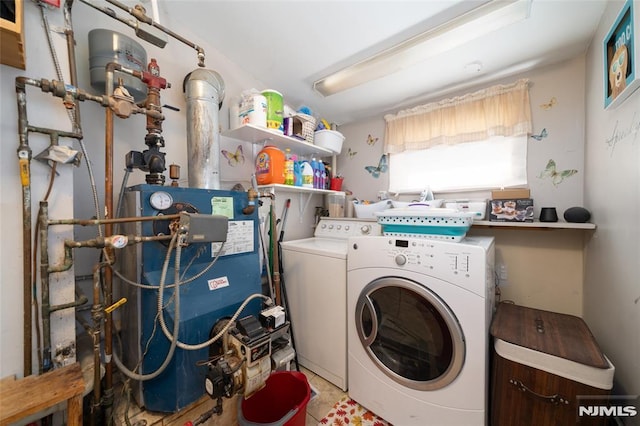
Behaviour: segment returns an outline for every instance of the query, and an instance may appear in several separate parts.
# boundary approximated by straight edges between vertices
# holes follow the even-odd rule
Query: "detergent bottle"
[[[292,157],[294,165],[294,185],[299,187],[302,186],[302,178],[301,161],[297,160],[297,156],[293,155]]]
[[[320,173],[319,169],[318,160],[314,157],[313,156],[310,164],[313,172],[313,188],[319,188]]]
[[[290,185],[294,185],[294,161],[290,149],[286,148],[285,152],[284,173],[285,179],[283,184]]]
[[[258,185],[275,184],[282,184],[285,180],[284,169],[285,155],[281,150],[273,146],[265,146],[259,153],[256,158],[255,165],[255,172]]]
[[[324,163],[320,160],[319,162],[318,160],[318,167],[320,175],[319,177],[318,184],[318,188],[321,189],[326,189],[326,182],[327,176],[325,167]]]
[[[313,184],[314,172],[312,167],[310,163],[306,160],[302,162],[301,167],[302,183],[302,187],[313,188]]]

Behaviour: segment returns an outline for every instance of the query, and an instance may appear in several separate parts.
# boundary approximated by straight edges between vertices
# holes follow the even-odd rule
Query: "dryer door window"
[[[445,387],[457,377],[463,366],[465,355],[465,345],[462,330],[455,316],[445,302],[423,285],[407,279],[396,277],[383,277],[368,284],[363,290],[356,304],[356,330],[366,352],[379,369],[395,381],[404,386],[419,390],[435,390]]]

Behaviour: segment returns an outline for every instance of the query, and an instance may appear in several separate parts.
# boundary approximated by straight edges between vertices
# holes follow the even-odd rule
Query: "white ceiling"
[[[586,51],[606,5],[606,0],[532,0],[530,18],[476,39],[458,48],[425,60],[411,68],[325,98],[311,88],[314,81],[411,36],[425,31],[485,2],[452,0],[374,1],[357,0],[331,1],[250,1],[230,0],[200,1],[163,1],[162,6],[172,17],[214,46],[224,56],[242,66],[267,86],[258,89],[275,89],[284,94],[285,103],[296,109],[302,105],[310,106],[315,115],[340,125],[427,102],[453,92],[513,75],[533,68],[571,58]],[[482,64],[480,72],[465,71],[465,66],[474,62]]]

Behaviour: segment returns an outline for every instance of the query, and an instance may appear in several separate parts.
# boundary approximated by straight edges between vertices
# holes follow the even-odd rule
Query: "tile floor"
[[[173,414],[155,413],[142,410],[133,402],[130,403],[127,410],[126,398],[124,398],[121,384],[116,388],[115,411],[116,418],[113,424],[120,425],[127,425],[125,418],[125,410],[128,414],[127,418],[131,426],[184,426],[189,420],[195,424],[200,417],[214,406],[215,402],[206,395],[179,412]],[[345,392],[311,371],[301,367],[301,371],[306,375],[310,385],[319,393],[307,403],[306,426],[316,426],[322,417],[326,415],[337,401],[344,396]],[[213,416],[199,424],[207,426],[230,426],[237,425],[237,411],[238,397],[230,399],[224,399],[223,404],[223,412],[221,416]]]

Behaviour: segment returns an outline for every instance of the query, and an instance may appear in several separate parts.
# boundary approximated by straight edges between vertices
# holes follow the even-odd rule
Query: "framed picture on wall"
[[[614,108],[621,104],[626,98],[640,86],[640,68],[637,63],[640,58],[639,47],[637,42],[638,38],[636,34],[638,22],[638,9],[640,4],[634,4],[634,0],[627,0],[608,33],[603,42],[604,73],[603,77],[604,87],[604,108]]]

